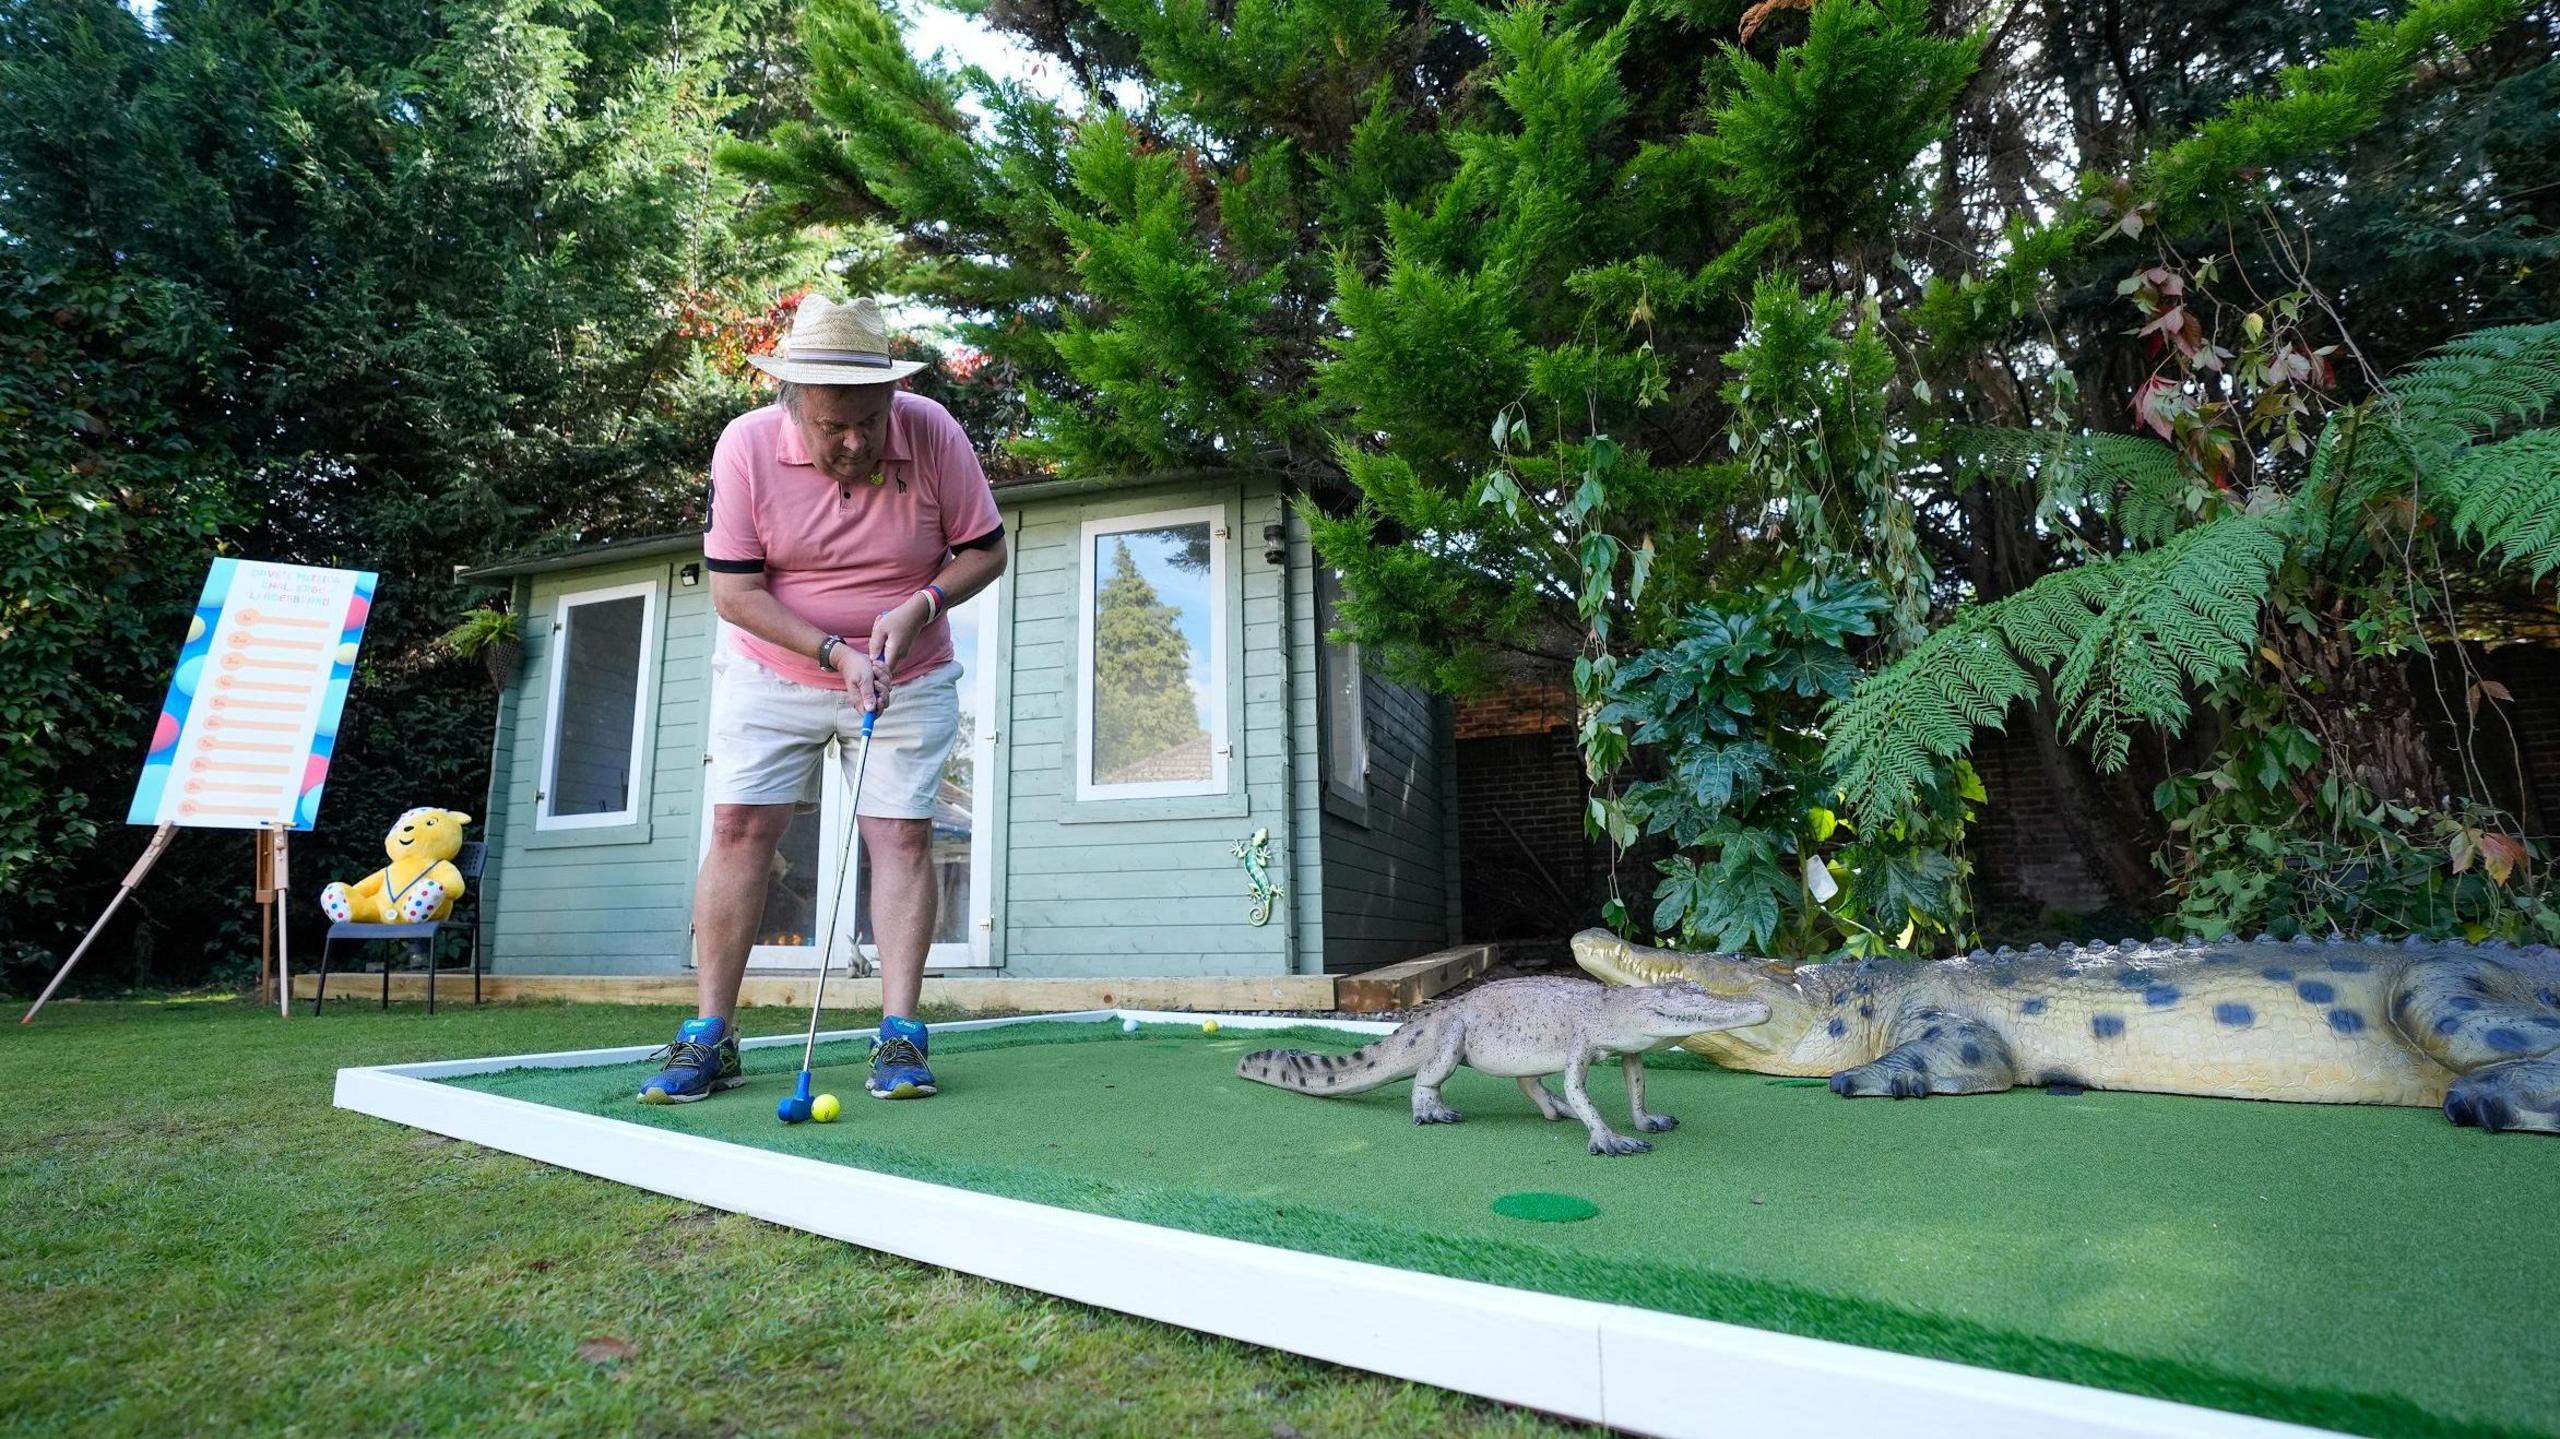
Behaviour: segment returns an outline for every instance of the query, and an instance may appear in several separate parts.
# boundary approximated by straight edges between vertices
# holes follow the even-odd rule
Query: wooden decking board
[[[1449,948],[1396,964],[1334,978],[1338,1008],[1345,1013],[1380,1013],[1413,1007],[1465,981],[1486,973],[1495,961],[1495,946],[1478,944]]]

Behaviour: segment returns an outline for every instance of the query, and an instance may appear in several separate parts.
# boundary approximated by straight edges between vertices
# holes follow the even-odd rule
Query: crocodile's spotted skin
[[[1695,1037],[1684,1046],[1729,1066],[1776,1074],[1832,1076],[1834,1090],[1851,1095],[1985,1092],[2025,1082],[2285,1101],[2443,1106],[2459,1122],[2560,1133],[2560,954],[2546,948],[2367,941],[2140,944],[1983,953],[1935,963],[1820,964],[1795,970],[1734,957],[1646,949],[1591,930],[1575,938],[1577,961],[1594,976],[1623,985],[1693,978],[1714,992],[1763,999],[1773,1012],[1767,1025]]]

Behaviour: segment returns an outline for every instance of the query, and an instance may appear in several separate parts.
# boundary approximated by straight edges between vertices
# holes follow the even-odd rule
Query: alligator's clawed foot
[[[2458,1125],[2475,1125],[2491,1132],[2514,1131],[2560,1133],[2560,1054],[2489,1065],[2458,1079],[2449,1089],[2443,1107],[2446,1117]]]
[[[1931,1091],[1930,1078],[1924,1073],[1916,1073],[1906,1066],[1885,1061],[1879,1061],[1834,1073],[1828,1083],[1833,1093],[1847,1097],[1890,1097],[1898,1099],[1928,1096]]]
[[[1637,1116],[1635,1128],[1648,1133],[1659,1133],[1671,1131],[1677,1127],[1678,1121],[1675,1117],[1665,1114],[1644,1114]]]
[[[1609,1133],[1593,1137],[1589,1146],[1589,1153],[1596,1156],[1615,1157],[1651,1152],[1653,1146],[1650,1142]]]
[[[1414,1111],[1414,1121],[1417,1125],[1436,1124],[1453,1124],[1462,1122],[1463,1115],[1449,1106],[1435,1102],[1426,1105],[1418,1104]]]

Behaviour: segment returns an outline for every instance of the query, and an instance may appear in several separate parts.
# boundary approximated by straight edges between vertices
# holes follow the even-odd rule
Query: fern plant
[[[2087,550],[2091,542],[2072,522],[2083,516],[2108,520],[2125,540],[2143,546],[2163,544],[2208,504],[2212,493],[2166,446],[2135,436],[2100,433],[2055,435],[1990,426],[1958,428],[1949,438],[1963,470],[2013,478],[2032,486],[2038,499],[2037,518]]]
[[[2138,437],[2049,437],[2018,431],[1977,431],[1959,439],[1976,464],[2032,486],[2053,515],[2105,515],[2123,542],[1999,601],[1966,607],[1902,659],[1868,678],[1828,714],[1828,756],[1856,813],[1899,813],[1912,805],[1946,762],[1967,755],[1979,729],[2002,724],[2014,705],[2050,697],[2064,734],[2111,772],[2125,767],[2137,732],[2179,737],[2207,704],[2231,724],[2250,711],[2241,693],[2260,682],[2289,696],[2257,733],[2298,721],[2325,757],[2300,767],[2311,790],[2332,779],[2330,810],[2340,815],[2409,814],[2405,829],[2482,833],[2477,796],[2459,797],[2430,760],[2412,714],[2373,716],[2353,695],[2348,669],[2394,664],[2450,625],[2440,593],[2441,569],[2459,566],[2542,585],[2560,568],[2560,431],[2539,424],[2560,388],[2560,322],[2486,330],[2455,340],[2404,371],[2369,400],[2331,413],[2290,491],[2267,482],[2242,495],[2203,482],[2172,448]],[[2372,737],[2377,719],[2405,731],[2397,742]]]

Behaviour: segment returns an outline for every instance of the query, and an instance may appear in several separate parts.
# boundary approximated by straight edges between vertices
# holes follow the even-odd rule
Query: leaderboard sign
[[[310,830],[313,826],[377,578],[374,573],[223,558],[213,561],[178,658],[128,815],[129,823],[211,828]]]

